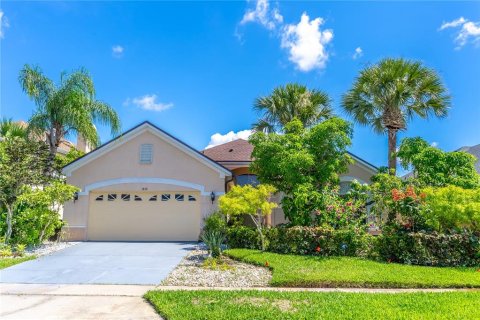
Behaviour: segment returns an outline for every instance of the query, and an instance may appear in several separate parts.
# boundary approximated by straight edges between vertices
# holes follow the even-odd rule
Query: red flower
[[[320,246],[317,246],[315,249],[316,252],[320,252],[321,250]]]
[[[392,197],[394,201],[398,201],[403,199],[405,198],[405,194],[401,191],[397,189],[392,189],[392,192],[391,190]]]

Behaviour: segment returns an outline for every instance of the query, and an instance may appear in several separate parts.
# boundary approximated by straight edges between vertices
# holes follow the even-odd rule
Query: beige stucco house
[[[66,166],[63,171],[67,178],[67,183],[77,186],[81,189],[76,199],[65,204],[63,218],[66,223],[66,232],[70,240],[125,241],[198,241],[204,218],[216,209],[218,197],[226,192],[231,184],[255,183],[256,178],[248,169],[252,147],[246,140],[238,140],[199,152],[149,122],[144,122]],[[355,156],[356,162],[350,168],[349,173],[342,178],[342,183],[346,184],[353,179],[368,183],[376,168]],[[274,225],[283,222],[283,214],[279,208],[267,223]]]

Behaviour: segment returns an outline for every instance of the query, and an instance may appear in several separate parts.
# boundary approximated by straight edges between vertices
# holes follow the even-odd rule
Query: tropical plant
[[[257,132],[250,137],[250,141],[254,147],[252,154],[253,161],[251,165],[251,171],[257,174],[259,181],[272,185],[278,190],[285,194],[282,200],[282,207],[286,216],[293,225],[310,225],[311,217],[322,191],[325,186],[337,184],[339,179],[339,174],[347,171],[349,165],[352,161],[348,155],[346,149],[351,143],[352,129],[349,123],[339,118],[334,117],[309,128],[305,128],[299,119],[295,119],[285,125],[284,134]]]
[[[243,215],[248,215],[255,225],[261,240],[261,246],[262,250],[265,250],[265,241],[262,228],[264,217],[270,215],[273,209],[277,207],[277,204],[268,200],[276,190],[274,186],[261,184],[257,186],[246,185],[242,186],[233,186],[229,192],[219,198],[219,208],[223,213],[234,216]]]
[[[27,136],[27,130],[26,126],[22,126],[19,122],[15,122],[11,119],[3,118],[0,122],[0,137],[4,139],[7,138],[17,137],[22,138],[26,138]]]
[[[85,69],[80,69],[70,74],[61,73],[59,86],[44,75],[39,68],[25,65],[18,76],[22,88],[29,97],[35,102],[37,109],[29,121],[29,129],[39,136],[46,136],[46,141],[50,149],[49,168],[51,174],[56,153],[60,143],[64,137],[70,134],[80,134],[91,146],[97,146],[100,142],[94,122],[110,126],[112,135],[118,134],[121,126],[118,116],[114,109],[107,104],[96,99],[93,81]]]
[[[420,62],[401,59],[386,58],[374,65],[362,70],[349,91],[343,96],[342,103],[344,110],[353,117],[357,123],[372,126],[376,133],[388,133],[388,167],[394,175],[396,168],[396,148],[398,131],[407,129],[407,122],[416,115],[422,118],[427,118],[432,114],[438,117],[446,117],[450,103],[450,98],[445,87],[437,73]]]
[[[400,160],[402,166],[406,169],[413,168],[413,173],[411,178],[412,182],[422,187],[428,186],[435,187],[444,187],[448,185],[454,185],[462,188],[471,189],[480,187],[480,175],[476,172],[475,163],[477,159],[469,153],[457,151],[451,152],[446,152],[430,145],[421,138],[418,137],[414,138],[406,138],[402,140],[397,154]]]
[[[321,121],[332,117],[333,113],[331,106],[331,100],[325,92],[318,90],[311,90],[300,84],[293,83],[275,88],[271,94],[267,96],[257,98],[254,105],[254,109],[261,114],[261,118],[252,126],[256,131],[275,132],[283,130],[284,126],[295,118],[299,119],[304,127],[309,127]]]
[[[7,211],[5,220],[6,224],[5,237],[5,241],[8,242],[12,233],[12,223],[14,212],[14,204],[25,189],[26,186],[38,186],[46,183],[47,178],[44,174],[48,159],[48,149],[44,142],[28,141],[18,137],[13,137],[1,141],[0,146],[0,208],[4,207]]]
[[[224,243],[226,236],[224,235],[226,234],[219,231],[212,230],[208,230],[202,234],[201,238],[207,247],[210,254],[213,258],[219,258],[222,252],[222,244]]]

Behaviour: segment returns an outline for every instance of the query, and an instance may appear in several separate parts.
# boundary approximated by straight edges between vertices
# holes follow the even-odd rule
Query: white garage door
[[[200,194],[195,192],[112,192],[90,193],[88,228],[88,239],[106,241],[194,241],[198,240],[201,222],[200,207]]]

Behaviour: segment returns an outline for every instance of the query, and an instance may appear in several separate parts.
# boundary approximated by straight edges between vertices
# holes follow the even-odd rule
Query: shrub
[[[386,261],[410,264],[432,266],[471,266],[480,265],[480,241],[479,236],[470,232],[466,232],[453,234],[442,234],[434,232],[430,233],[422,232],[408,232],[395,230],[384,230],[384,234],[380,235],[376,242],[376,250],[381,259]]]
[[[21,257],[24,256],[26,248],[26,245],[22,244],[17,244],[15,247],[14,255],[17,256]]]
[[[225,236],[222,232],[216,231],[211,230],[206,232],[201,236],[202,240],[208,248],[208,250],[210,254],[213,258],[216,258],[220,256],[222,252],[222,245],[225,240]]]
[[[465,189],[454,186],[449,186],[442,188],[426,188],[424,191],[426,195],[426,206],[421,213],[429,226],[433,229],[439,232],[454,231],[460,231],[464,229],[470,230],[474,232],[480,232],[480,188],[474,189]]]
[[[227,229],[227,244],[229,248],[238,248],[257,249],[261,249],[261,241],[259,233],[257,232],[255,228],[239,225],[241,226],[233,226]]]
[[[222,213],[217,211],[205,218],[203,231],[204,233],[208,232],[213,231],[219,232],[223,234],[226,234],[227,224],[226,217]]]

